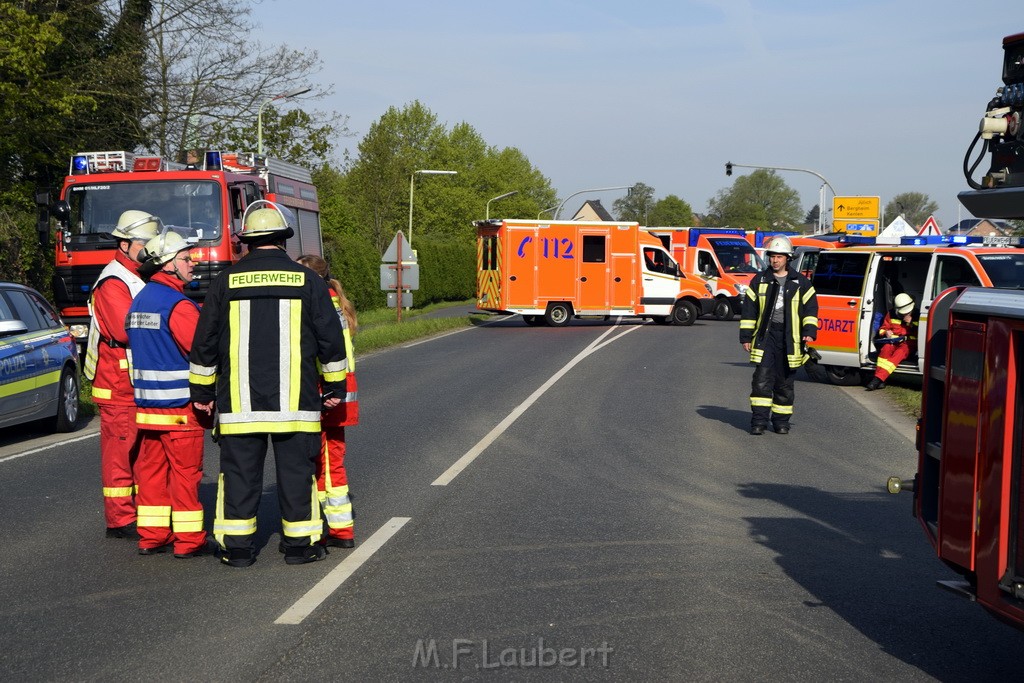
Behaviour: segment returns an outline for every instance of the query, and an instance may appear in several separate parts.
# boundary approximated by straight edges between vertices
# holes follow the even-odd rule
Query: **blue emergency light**
[[[934,235],[923,236],[922,234],[917,236],[907,236],[901,237],[900,242],[901,245],[914,246],[923,246],[928,245],[941,244],[944,242],[942,236]]]
[[[851,245],[872,245],[876,244],[876,238],[873,236],[843,234],[839,239],[839,243]]]
[[[950,244],[970,244],[981,243],[983,242],[983,238],[979,236],[965,235],[948,235],[943,237],[944,241]]]
[[[89,174],[89,163],[87,155],[74,155],[72,158],[70,170],[70,176]]]
[[[204,156],[204,170],[209,171],[218,171],[222,170],[222,156],[220,151],[207,151]]]
[[[700,236],[734,236],[745,237],[745,231],[741,229],[709,228],[691,228],[688,233],[688,246],[694,247],[698,244]]]
[[[754,236],[755,241],[753,245],[757,248],[763,248],[766,242],[771,238],[775,236],[795,236],[800,233],[789,231],[755,231]]]

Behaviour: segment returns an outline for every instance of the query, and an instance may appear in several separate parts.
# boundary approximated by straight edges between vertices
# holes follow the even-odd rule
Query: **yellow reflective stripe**
[[[343,327],[343,336],[345,344],[346,352],[347,368],[348,372],[355,372],[355,362],[354,347],[350,330],[346,322]]]
[[[802,326],[812,325],[817,328],[819,323],[818,318],[809,316],[802,319]]]
[[[171,506],[149,506],[139,505],[137,509],[137,526],[142,527],[158,527],[165,528],[170,526],[171,510]]]
[[[240,377],[247,369],[240,367],[240,335],[241,313],[241,302],[233,301],[230,304],[229,318],[229,349],[230,365],[233,370],[230,376],[230,407],[235,410],[240,409],[241,405]]]
[[[288,271],[257,271],[249,272],[234,273],[229,276],[228,289],[237,289],[251,287],[276,286],[301,287],[305,282],[305,277],[302,272]]]
[[[750,404],[753,406],[761,406],[770,407],[772,404],[772,399],[768,397],[750,397]]]
[[[136,420],[137,424],[146,425],[187,425],[190,419],[185,415],[157,414],[153,414],[138,412],[136,416]]]
[[[215,521],[224,517],[224,488],[223,483],[224,477],[222,472],[218,477],[217,495],[215,505]],[[215,540],[222,549],[226,549],[224,541],[224,534],[218,534],[215,526],[214,531],[214,536]]]
[[[755,329],[755,321],[752,319],[742,319],[739,324],[740,329]]]
[[[347,371],[343,370],[335,372],[329,372],[325,371],[323,374],[323,377],[326,382],[341,382],[345,380],[347,376]]]
[[[122,358],[124,359],[119,359],[119,369],[123,370],[127,370],[129,366],[128,363],[127,358]]]
[[[805,304],[812,298],[817,294],[811,285],[801,298],[802,303]]]
[[[94,398],[107,399],[111,399],[112,395],[112,390],[108,388],[102,388],[93,386],[92,391],[92,395]]]
[[[748,287],[746,291],[745,296],[755,302],[756,302],[757,296],[753,289]]]
[[[893,363],[887,359],[879,357],[877,361],[877,366],[891,373],[895,371],[897,366]]]
[[[289,360],[289,384],[290,388],[288,410],[293,412],[298,410],[301,381],[301,340],[302,300],[293,300],[288,307],[289,311]]]
[[[60,374],[60,370],[52,372],[3,385],[0,389],[0,398],[10,396],[30,390],[55,384],[59,382]]]
[[[129,486],[127,487],[103,487],[103,496],[110,498],[127,497],[132,495],[135,491],[135,486]]]
[[[203,524],[204,514],[202,510],[188,511],[176,511],[171,512],[171,518],[174,532],[199,532],[203,530]]]
[[[772,403],[771,406],[772,412],[777,414],[784,415],[789,415],[793,414],[793,405],[788,405],[790,406],[776,404]]]
[[[190,372],[189,377],[189,382],[192,384],[207,386],[215,384],[217,379],[216,374],[212,375],[203,375]]]
[[[228,423],[221,422],[218,427],[221,434],[273,433],[307,432],[316,433],[322,431],[320,422],[295,421],[271,422],[254,421],[250,422]]]
[[[256,531],[256,517],[246,519],[215,519],[214,526],[214,535],[220,537],[228,535],[234,535],[241,536],[254,534]]]

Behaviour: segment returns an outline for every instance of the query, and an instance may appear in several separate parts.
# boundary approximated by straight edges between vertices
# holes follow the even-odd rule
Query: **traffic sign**
[[[843,233],[854,235],[869,236],[877,236],[879,228],[879,220],[833,220],[833,231]]]
[[[401,252],[401,260],[403,263],[416,262],[416,254],[410,247],[402,232],[398,231],[382,257],[382,263],[397,263],[399,260],[399,252]]]
[[[401,266],[396,264],[380,264],[380,275],[381,289],[387,291],[397,290],[398,286],[398,269],[401,267],[402,271],[402,290],[418,290],[419,286],[419,264],[406,261]]]
[[[411,308],[413,304],[413,294],[409,291],[404,291],[402,294],[402,308]],[[387,306],[390,308],[396,308],[397,302],[397,292],[393,291],[387,293]]]
[[[833,200],[833,219],[878,219],[880,215],[880,196],[835,196]]]
[[[934,216],[930,215],[918,232],[918,235],[941,235],[942,233]]]

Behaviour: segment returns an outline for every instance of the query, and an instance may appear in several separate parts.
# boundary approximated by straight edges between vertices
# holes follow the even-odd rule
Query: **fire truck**
[[[288,208],[296,236],[288,241],[288,253],[294,257],[304,253],[323,254],[318,199],[309,170],[290,163],[251,155],[207,151],[199,162],[188,164],[174,163],[157,156],[136,156],[124,151],[83,152],[73,156],[59,198],[50,211],[58,220],[55,247],[54,299],[61,317],[81,345],[88,335],[89,316],[88,303],[94,283],[103,267],[114,257],[115,244],[110,234],[123,210],[143,210],[159,217],[164,225],[194,243],[192,257],[196,262],[195,279],[185,291],[189,296],[201,302],[214,277],[244,254],[237,236],[246,207],[253,201],[266,198]]]
[[[692,325],[698,316],[710,312],[714,302],[709,287],[701,280],[684,276],[658,240],[645,232],[635,223],[510,220],[492,219],[473,223],[477,228],[477,308],[482,311],[521,314],[527,324],[558,327],[568,324],[574,316],[617,316],[649,318],[660,324]]]
[[[939,581],[940,585],[975,601],[998,618],[1024,630],[1024,288],[1003,289],[957,286],[943,291],[933,300],[926,327],[921,412],[917,434],[918,468],[912,483],[890,477],[888,491],[914,490],[914,512],[939,558],[963,578],[956,581]],[[960,193],[960,199],[975,215],[1003,218],[1024,217],[1024,128],[1020,125],[1024,108],[1024,32],[1004,39],[1003,85],[989,106],[967,156],[980,138],[992,156],[990,170],[979,184],[970,175],[981,159],[972,165],[965,157],[964,170],[972,190]]]

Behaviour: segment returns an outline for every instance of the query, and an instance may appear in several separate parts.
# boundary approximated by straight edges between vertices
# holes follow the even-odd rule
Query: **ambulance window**
[[[606,262],[605,236],[601,235],[583,235],[583,262],[602,263]]]
[[[1014,253],[1008,253],[984,255],[978,255],[978,259],[995,288],[1007,288],[1024,289],[1024,254],[1018,251]]]
[[[481,237],[482,247],[482,256],[481,269],[489,271],[497,269],[496,249],[497,247],[497,236],[491,235]]]
[[[948,288],[957,285],[980,286],[980,281],[968,261],[960,256],[937,256],[936,261],[936,271],[932,295],[933,297]]]
[[[720,275],[717,267],[714,262],[711,253],[706,251],[700,251],[698,254],[698,259],[697,263],[699,272],[707,276],[713,277],[717,277]]]
[[[813,273],[812,282],[817,294],[859,297],[862,293],[864,280],[870,255],[866,253],[853,253],[827,250],[820,253]]]

